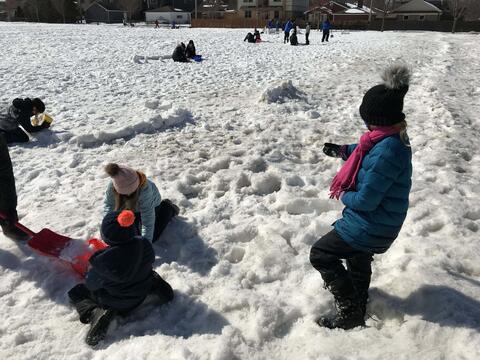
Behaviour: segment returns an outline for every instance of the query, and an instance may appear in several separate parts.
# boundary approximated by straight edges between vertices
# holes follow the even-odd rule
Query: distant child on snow
[[[305,31],[305,35],[306,45],[307,45],[311,44],[309,42],[309,37],[311,28],[309,22],[307,22],[306,25]]]
[[[181,43],[177,45],[172,55],[172,58],[174,62],[189,62],[189,61],[186,55],[186,47],[184,43],[182,41]]]
[[[259,30],[256,27],[254,30],[254,39],[256,43],[261,42],[261,38]]]
[[[85,340],[88,345],[94,346],[105,337],[109,326],[116,314],[124,315],[140,305],[150,293],[157,294],[162,304],[172,301],[174,295],[171,286],[166,282],[152,268],[155,258],[154,251],[150,242],[143,237],[139,236],[138,220],[133,212],[128,210],[109,212],[102,221],[101,229],[102,239],[110,246],[95,253],[89,260],[91,267],[86,276],[84,284],[78,284],[68,292],[69,299],[78,312],[80,321],[85,324],[91,324]]]
[[[345,163],[334,179],[330,189],[332,198],[340,199],[345,206],[341,219],[334,223],[334,229],[318,240],[311,249],[310,261],[314,268],[320,272],[326,286],[334,296],[337,306],[337,315],[332,318],[321,317],[318,321],[319,325],[329,328],[349,329],[365,325],[364,320],[371,276],[371,263],[374,255],[386,252],[398,235],[405,219],[408,210],[412,171],[411,159],[412,155],[406,131],[405,116],[403,112],[404,97],[409,89],[410,72],[406,67],[398,65],[386,69],[383,75],[384,83],[371,88],[364,96],[360,109],[360,114],[369,131],[362,135],[358,144],[341,146],[326,142],[323,150],[326,155],[345,159]],[[342,259],[346,260],[347,270],[342,263]]]
[[[293,24],[291,20],[288,20],[284,25],[284,29],[283,27],[284,33],[284,44],[289,42],[290,36],[290,32],[293,27]]]
[[[160,194],[155,184],[142,173],[134,170],[126,166],[110,163],[105,168],[106,172],[112,179],[107,188],[104,201],[104,216],[112,211],[125,210],[139,211],[141,216],[141,235],[151,242],[156,242],[165,228],[172,218],[178,215],[179,211],[177,206],[167,199],[162,201]]]
[[[253,43],[257,42],[255,40],[255,36],[250,32],[249,32],[244,39],[244,43],[246,41],[248,41],[248,43]]]
[[[297,46],[298,44],[298,40],[296,27],[292,29],[292,35],[290,37],[290,44],[294,46]]]
[[[48,116],[40,125],[32,125],[31,116],[43,113],[45,110],[45,105],[40,99],[36,98],[32,100],[29,98],[22,99],[18,98],[12,101],[12,105],[6,110],[4,114],[0,114],[0,132],[4,137],[7,143],[7,144],[16,143],[22,143],[30,141],[27,133],[35,133],[51,127],[51,120]]]
[[[190,40],[186,48],[186,57],[190,59],[193,59],[196,55],[196,49],[193,40]]]
[[[322,40],[322,44],[325,40],[327,42],[329,41],[331,25],[330,21],[327,19],[323,22],[322,27],[323,33]]]

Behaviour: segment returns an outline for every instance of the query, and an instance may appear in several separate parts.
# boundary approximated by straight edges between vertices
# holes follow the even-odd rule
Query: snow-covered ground
[[[105,342],[95,351],[83,343],[88,328],[80,323],[65,294],[78,280],[70,269],[0,235],[0,359],[216,359],[480,359],[480,259],[479,240],[480,214],[480,35],[471,34],[447,34],[420,32],[336,32],[330,44],[320,45],[320,33],[313,31],[310,46],[284,46],[280,35],[264,36],[265,42],[255,45],[242,42],[247,30],[198,29],[162,30],[116,26],[0,24],[0,101],[5,104],[20,95],[42,97],[55,121],[51,132],[41,133],[32,143],[10,147],[16,177],[21,221],[36,230],[45,226],[78,239],[98,236],[103,194],[107,181],[101,166],[113,160],[143,170],[157,182],[163,196],[180,204],[182,216],[169,225],[157,249],[156,269],[176,290],[176,300],[160,309],[152,298],[127,318],[116,319]],[[309,247],[330,228],[330,224],[340,215],[341,205],[326,196],[329,184],[340,163],[321,154],[324,141],[351,143],[365,130],[357,110],[364,92],[379,81],[378,70],[398,59],[411,65],[415,74],[404,104],[414,153],[414,175],[409,214],[398,239],[386,254],[375,257],[368,328],[346,332],[321,329],[314,322],[317,316],[332,309],[332,296],[323,288],[321,278],[308,262]],[[162,58],[171,54],[177,41],[194,40],[203,63],[180,64]],[[143,64],[132,61],[136,54],[161,57]]]

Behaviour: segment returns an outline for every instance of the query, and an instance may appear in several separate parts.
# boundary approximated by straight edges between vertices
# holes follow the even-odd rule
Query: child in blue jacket
[[[408,211],[412,175],[411,150],[406,132],[405,116],[403,112],[403,100],[408,90],[410,75],[408,68],[400,65],[395,65],[385,70],[383,77],[384,83],[371,88],[364,96],[360,109],[360,114],[369,131],[361,137],[359,144],[344,146],[326,143],[323,151],[329,156],[342,158],[346,162],[333,181],[331,189],[331,196],[341,200],[345,206],[341,218],[334,223],[334,229],[325,235],[313,245],[310,255],[310,263],[320,272],[326,286],[334,296],[337,306],[337,315],[332,318],[321,317],[318,321],[319,325],[329,328],[339,328],[348,329],[365,325],[364,320],[371,276],[371,264],[374,254],[385,253],[399,233]],[[342,259],[346,260],[347,269],[342,263]]]
[[[155,184],[142,173],[126,166],[110,163],[105,168],[106,173],[110,176],[112,180],[109,184],[106,191],[104,201],[104,216],[112,211],[123,210],[130,210],[140,212],[142,225],[141,234],[152,243],[157,241],[170,220],[179,214],[179,208],[167,199],[162,201],[159,191]]]

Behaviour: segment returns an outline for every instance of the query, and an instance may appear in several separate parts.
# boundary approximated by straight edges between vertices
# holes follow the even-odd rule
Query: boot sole
[[[111,321],[112,321],[115,314],[112,312],[110,313],[106,313],[101,316],[96,323],[92,325],[88,333],[87,334],[86,340],[85,340],[88,345],[93,346],[97,345],[98,343],[104,339],[108,331],[108,328]],[[103,331],[95,336],[91,335],[92,333],[96,333],[100,327],[101,328],[102,327],[105,326],[105,331]]]

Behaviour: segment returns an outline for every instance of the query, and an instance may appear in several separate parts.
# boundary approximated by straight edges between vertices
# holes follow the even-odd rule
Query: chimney
[[[362,9],[364,5],[364,0],[358,0],[357,5],[358,8]]]

